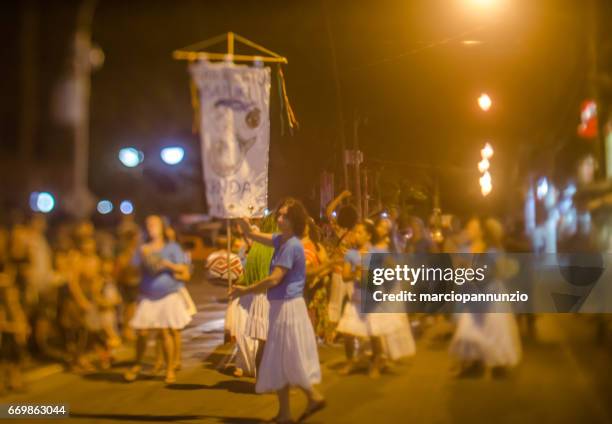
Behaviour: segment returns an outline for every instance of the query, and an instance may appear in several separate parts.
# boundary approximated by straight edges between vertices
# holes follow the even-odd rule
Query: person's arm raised
[[[260,243],[265,245],[273,247],[273,235],[270,233],[263,233],[259,231],[253,229],[247,219],[239,218],[237,221],[240,226],[244,232],[245,236],[252,240]]]
[[[330,222],[335,221],[334,216],[333,218],[333,213],[335,210],[341,203],[344,199],[348,198],[352,195],[350,191],[346,190],[345,190],[341,193],[335,198],[330,202],[326,209],[326,216]]]

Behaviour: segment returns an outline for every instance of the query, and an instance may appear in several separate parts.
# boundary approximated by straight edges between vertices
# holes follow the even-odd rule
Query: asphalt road
[[[541,315],[536,322],[536,337],[523,339],[524,359],[517,369],[500,378],[485,379],[478,375],[457,379],[450,374],[451,362],[447,352],[448,341],[434,338],[435,326],[424,332],[417,342],[417,355],[409,361],[396,365],[378,379],[370,379],[364,370],[349,376],[340,376],[337,371],[343,364],[342,346],[321,347],[320,351],[323,373],[322,391],[328,399],[328,407],[311,418],[308,422],[331,423],[475,423],[479,422],[512,423],[550,422],[557,423],[612,423],[612,350],[609,344],[596,344],[594,317],[572,315]],[[167,421],[189,423],[252,423],[271,418],[277,412],[275,395],[254,394],[254,379],[236,378],[220,371],[217,367],[232,348],[223,343],[224,286],[202,281],[190,285],[190,290],[200,312],[185,333],[185,359],[176,384],[165,386],[161,376],[146,375],[135,383],[124,383],[122,373],[128,365],[127,361],[118,362],[111,371],[82,375],[59,373],[32,382],[27,393],[1,397],[0,404],[24,404],[67,403],[70,407],[70,420],[48,420],[54,423],[134,423]],[[293,416],[297,418],[305,406],[305,399],[297,391],[292,393]]]

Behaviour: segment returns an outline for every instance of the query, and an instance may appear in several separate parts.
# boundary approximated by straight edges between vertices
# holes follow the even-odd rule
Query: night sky
[[[342,133],[338,112],[330,39],[335,47],[346,142],[352,146],[354,116],[361,117],[359,139],[370,169],[380,169],[428,184],[439,177],[444,208],[460,209],[468,199],[479,197],[476,170],[480,147],[489,139],[496,148],[494,175],[499,174],[498,197],[518,183],[510,177],[517,168],[549,167],[553,149],[574,141],[580,101],[589,95],[591,87],[588,41],[590,22],[585,3],[568,0],[498,0],[505,4],[498,10],[485,11],[467,7],[471,0],[381,0],[319,1],[100,1],[94,17],[93,40],[104,50],[106,62],[92,77],[90,186],[96,195],[118,199],[139,190],[151,206],[164,209],[176,201],[182,210],[202,210],[201,187],[195,187],[189,179],[199,180],[198,139],[190,132],[192,119],[186,62],[172,60],[172,50],[232,30],[290,59],[285,71],[289,96],[301,126],[293,136],[281,134],[275,77],[272,84],[270,194],[272,201],[287,193],[310,198],[322,169],[338,170],[339,141]],[[57,184],[64,190],[71,157],[71,132],[51,119],[53,92],[67,67],[78,2],[31,1],[39,15],[35,38],[36,118],[35,132],[37,168],[18,180],[28,188]],[[5,2],[1,4],[0,29],[3,38],[0,114],[0,138],[4,165],[17,156],[21,94],[21,15],[26,2]],[[170,175],[155,156],[160,146],[179,143],[191,150],[191,172],[187,163],[182,172],[191,176]],[[146,170],[138,174],[125,172],[115,159],[118,148],[131,144],[143,150],[146,158],[152,158]],[[483,90],[492,95],[494,106],[486,115],[479,110],[475,100]],[[602,28],[596,37],[601,58],[611,47]],[[57,182],[39,169],[56,168]],[[610,10],[599,9],[598,20],[605,23]],[[483,43],[466,47],[461,40],[478,40]]]

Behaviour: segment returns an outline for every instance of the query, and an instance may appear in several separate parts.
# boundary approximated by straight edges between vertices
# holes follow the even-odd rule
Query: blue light
[[[336,218],[337,216],[337,212],[335,211],[333,211],[331,215],[332,215],[332,217]]]
[[[543,177],[538,180],[536,191],[536,195],[539,200],[543,199],[548,193],[549,187],[547,179]]]
[[[40,193],[38,192],[33,192],[30,194],[29,203],[30,207],[32,210],[33,211],[38,212],[37,201]]]
[[[120,203],[120,210],[122,214],[127,215],[132,214],[134,210],[134,208],[132,202],[127,200],[125,200]]]
[[[101,214],[105,215],[113,211],[113,203],[108,200],[101,200],[97,205],[97,211]]]
[[[268,216],[270,214],[270,210],[267,208],[265,208],[264,211],[264,216]]]
[[[120,149],[119,154],[119,159],[123,165],[129,168],[132,168],[137,166],[143,161],[144,157],[143,153],[132,147],[128,147]]]
[[[381,215],[382,218],[387,219],[388,217],[388,213],[386,212],[382,212]]]
[[[44,213],[49,213],[54,209],[55,205],[55,200],[52,194],[45,192],[40,192],[36,197],[36,203],[35,201],[36,209],[34,210]]]
[[[174,146],[172,147],[166,147],[162,149],[160,154],[161,158],[166,164],[171,165],[175,165],[179,163],[183,160],[185,153],[184,149],[182,147]]]

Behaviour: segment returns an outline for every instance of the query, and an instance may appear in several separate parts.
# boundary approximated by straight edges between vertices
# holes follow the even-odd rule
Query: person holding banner
[[[289,422],[291,418],[289,391],[291,386],[300,388],[308,398],[308,405],[300,420],[305,419],[324,407],[326,403],[323,397],[313,386],[321,381],[321,373],[315,336],[303,296],[306,277],[304,249],[300,240],[303,234],[308,216],[303,205],[295,199],[286,199],[279,210],[277,218],[280,234],[267,234],[253,230],[245,219],[239,221],[246,235],[253,240],[266,245],[275,247],[269,276],[249,287],[234,287],[229,295],[235,298],[266,290],[270,306],[268,335],[256,385],[256,391],[260,393],[276,391],[279,402],[279,412],[276,418],[276,422]]]

